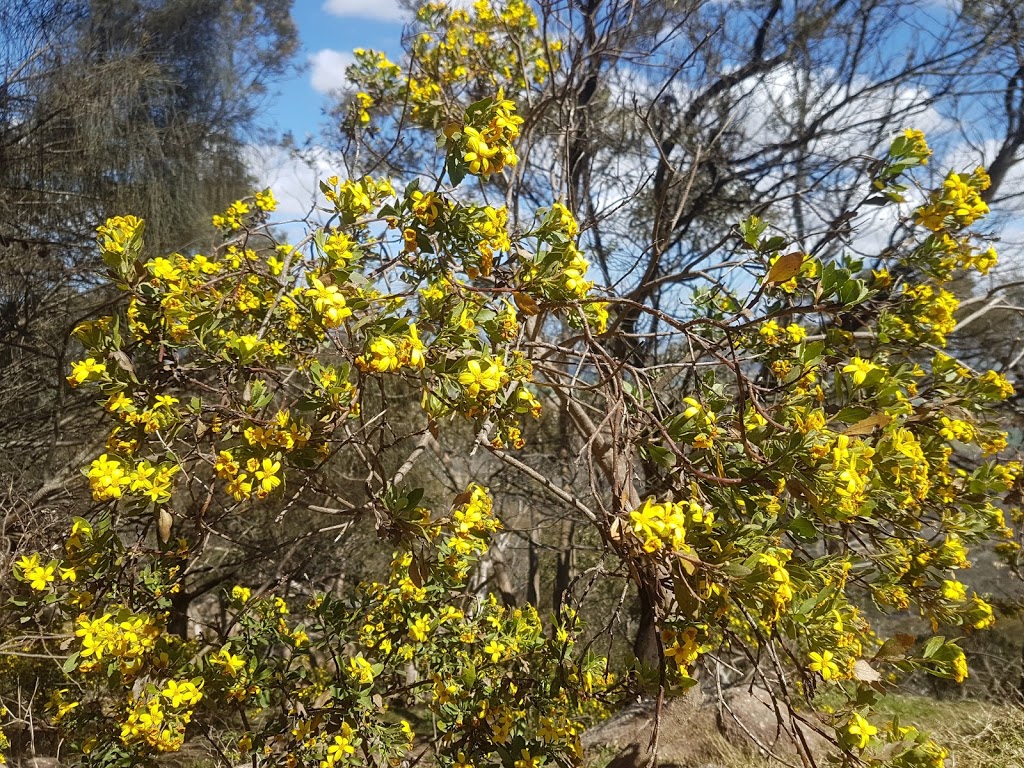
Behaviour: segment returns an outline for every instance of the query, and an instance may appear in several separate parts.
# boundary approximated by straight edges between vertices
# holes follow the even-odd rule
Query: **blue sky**
[[[322,111],[328,91],[344,84],[344,68],[351,62],[351,51],[356,48],[371,48],[386,51],[392,58],[399,55],[403,22],[406,17],[394,0],[295,0],[293,14],[297,23],[302,46],[296,62],[304,66],[303,70],[277,86],[264,119],[264,125],[281,133],[291,131],[300,142],[308,134],[315,135],[323,124]]]
[[[309,141],[312,148],[308,165],[273,144],[252,145],[250,168],[259,186],[271,186],[280,202],[279,214],[282,219],[299,218],[308,213],[321,179],[343,170],[327,151],[317,149],[327,124],[323,112],[332,91],[345,85],[345,68],[352,62],[352,50],[357,48],[378,49],[397,61],[401,53],[401,32],[409,14],[398,6],[398,0],[294,0],[293,15],[297,24],[302,46],[295,60],[301,69],[272,88],[260,125],[278,136],[291,132],[300,147]]]

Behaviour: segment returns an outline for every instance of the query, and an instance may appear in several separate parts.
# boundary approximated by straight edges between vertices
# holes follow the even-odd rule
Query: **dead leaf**
[[[159,538],[161,543],[165,544],[169,541],[172,527],[173,519],[170,513],[165,509],[162,508],[157,511],[157,526]]]
[[[854,678],[862,682],[870,684],[879,682],[882,678],[880,674],[863,659],[859,659],[854,663],[853,674]]]
[[[898,633],[885,641],[879,649],[874,659],[893,658],[901,658],[916,645],[916,639],[913,635],[902,633]]]
[[[113,358],[120,368],[131,374],[135,375],[135,369],[130,359],[127,354],[120,350],[116,350],[110,353],[112,358]]]
[[[800,252],[793,252],[779,257],[772,265],[766,277],[765,282],[771,284],[783,283],[795,277],[799,272],[804,260],[805,255]]]
[[[850,436],[858,436],[869,435],[877,428],[883,428],[891,422],[892,417],[882,412],[877,412],[857,422],[844,430],[843,434]]]
[[[609,528],[609,538],[615,542],[619,542],[623,540],[622,529],[622,522],[620,518],[616,517],[612,521]]]
[[[530,316],[539,314],[540,308],[537,302],[530,295],[517,291],[513,293],[514,301],[521,312],[526,315]]]

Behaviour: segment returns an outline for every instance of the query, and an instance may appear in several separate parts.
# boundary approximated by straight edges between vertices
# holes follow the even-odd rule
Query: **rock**
[[[33,757],[31,758],[25,758],[16,763],[17,768],[58,768],[58,760],[54,757]]]
[[[752,691],[744,687],[726,691],[720,706],[717,698],[706,700],[697,692],[664,702],[658,736],[657,765],[661,768],[718,768],[717,762],[736,749],[743,749],[751,753],[762,751],[758,744],[782,757],[798,762],[797,747],[787,729],[780,727],[768,690],[755,687]],[[646,768],[650,760],[650,746],[655,720],[655,702],[645,701],[629,707],[584,734],[583,743],[588,762],[603,761],[609,754],[613,755],[606,768]],[[801,727],[801,733],[816,760],[828,752],[829,742],[806,725]]]
[[[700,768],[708,764],[707,746],[712,735],[718,731],[713,709],[705,706],[698,690],[685,696],[668,700],[663,704],[658,733],[658,765],[664,768]],[[586,733],[582,739],[589,758],[611,752],[615,754],[606,768],[646,768],[650,759],[650,746],[655,724],[656,705],[654,701],[647,701],[630,707]]]
[[[794,726],[798,730],[801,741],[816,759],[827,753],[831,744],[808,724],[790,722],[784,706],[779,707],[786,721],[786,728],[781,724],[770,694],[765,688],[755,686],[751,689],[745,686],[726,690],[718,717],[719,728],[730,743],[739,744],[746,742],[751,748],[763,753],[766,749],[771,752],[789,758],[796,757],[800,752],[793,735]],[[813,714],[806,718],[813,722]]]

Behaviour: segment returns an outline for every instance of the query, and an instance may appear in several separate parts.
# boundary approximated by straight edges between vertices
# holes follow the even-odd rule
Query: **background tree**
[[[267,87],[287,70],[298,43],[287,0],[224,1],[220,0],[48,0],[0,3],[0,305],[0,409],[4,430],[0,475],[12,500],[33,505],[60,497],[70,459],[92,444],[89,420],[58,383],[67,362],[70,329],[114,297],[95,281],[94,229],[109,216],[129,209],[146,216],[148,237],[162,250],[188,250],[212,237],[208,216],[245,192],[252,184],[245,165],[245,145],[253,138]]]

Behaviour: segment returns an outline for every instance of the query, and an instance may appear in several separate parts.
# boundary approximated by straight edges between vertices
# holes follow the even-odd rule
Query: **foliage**
[[[208,254],[146,254],[141,219],[111,218],[98,232],[107,278],[125,297],[124,310],[78,326],[84,358],[70,366],[69,385],[99,394],[109,429],[106,445],[85,469],[95,508],[74,522],[60,557],[26,553],[14,567],[19,589],[9,605],[24,630],[12,643],[57,658],[52,637],[66,636],[65,684],[52,692],[49,716],[89,765],[135,765],[204,738],[226,765],[246,754],[275,765],[400,764],[427,754],[445,766],[578,764],[580,730],[618,697],[648,692],[676,696],[700,683],[700,667],[734,652],[777,698],[782,727],[791,729],[824,691],[836,701],[818,719],[849,765],[942,766],[946,751],[920,731],[876,710],[877,691],[915,670],[962,682],[969,670],[956,636],[989,627],[993,609],[956,577],[970,565],[968,548],[995,537],[1009,557],[1016,553],[1002,510],[1022,467],[999,459],[1007,441],[994,416],[1014,389],[1000,373],[975,371],[941,350],[955,326],[954,276],[991,269],[995,252],[971,227],[987,212],[985,170],[949,174],[938,189],[917,194],[913,172],[927,164],[931,151],[920,131],[901,132],[873,169],[860,206],[899,206],[910,235],[868,267],[852,257],[828,259],[807,251],[759,214],[737,222],[722,250],[743,262],[748,280],[730,290],[718,284],[685,297],[691,316],[685,320],[593,282],[575,214],[554,200],[529,216],[482,202],[490,181],[505,189],[521,162],[515,143],[528,127],[508,96],[557,71],[558,46],[532,39],[538,24],[528,7],[515,0],[497,9],[480,2],[471,13],[429,5],[420,12],[419,58],[437,68],[436,90],[374,52],[361,54],[354,70],[366,83],[351,103],[350,126],[369,131],[413,107],[443,156],[435,185],[418,177],[399,190],[388,178],[326,179],[321,186],[329,221],[297,243],[277,242],[267,223],[276,203],[269,190],[236,202],[214,219],[224,242]],[[489,493],[476,481],[448,504],[407,483],[410,464],[431,444],[466,425],[476,437],[461,443],[462,453],[486,452],[586,518],[617,570],[653,613],[655,656],[626,663],[596,657],[581,633],[576,606],[559,610],[545,630],[534,607],[515,609],[467,590],[467,580],[502,523]],[[346,461],[362,470],[347,490],[362,497],[332,513],[368,518],[398,546],[388,579],[329,593],[317,584],[301,584],[291,602],[269,585],[238,583],[224,593],[230,618],[222,634],[187,639],[170,631],[177,603],[212,536],[236,519],[340,494],[324,477]],[[549,406],[578,432],[589,464],[592,507],[513,454]],[[929,638],[875,636],[866,605],[892,613],[913,607],[930,621]],[[373,394],[401,388],[422,393],[410,433],[387,432],[390,413]],[[620,353],[635,339],[636,316],[657,319],[663,366]],[[450,70],[473,27],[479,60]],[[395,470],[390,452],[398,447],[409,457]],[[217,740],[227,728],[239,729],[233,744]]]

